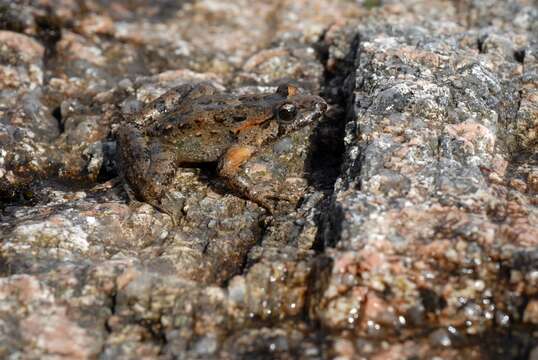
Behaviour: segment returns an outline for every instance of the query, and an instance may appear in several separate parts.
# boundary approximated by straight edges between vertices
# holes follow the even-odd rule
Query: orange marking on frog
[[[250,158],[255,151],[253,147],[247,146],[234,146],[229,149],[226,153],[223,163],[223,170],[227,173],[235,173],[240,166],[245,162],[250,159]]]
[[[299,93],[299,92],[298,88],[292,85],[288,85],[287,90],[288,88],[288,97],[292,97],[298,95]]]
[[[240,126],[235,129],[234,128],[234,133],[237,134],[244,130],[246,130],[260,124],[264,122],[270,118],[270,116],[266,116],[266,114],[261,115],[263,116],[259,116],[251,117],[240,125]]]

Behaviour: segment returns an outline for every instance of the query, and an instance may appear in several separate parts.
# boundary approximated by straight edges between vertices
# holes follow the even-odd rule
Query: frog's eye
[[[282,122],[289,122],[293,120],[297,114],[297,109],[295,105],[293,104],[287,103],[280,106],[277,113],[278,120]]]

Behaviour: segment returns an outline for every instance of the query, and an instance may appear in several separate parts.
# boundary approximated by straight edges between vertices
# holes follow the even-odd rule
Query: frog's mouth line
[[[322,118],[323,114],[323,112],[314,112],[306,116],[300,121],[295,122],[292,127],[292,130],[296,130],[313,123],[317,121]]]

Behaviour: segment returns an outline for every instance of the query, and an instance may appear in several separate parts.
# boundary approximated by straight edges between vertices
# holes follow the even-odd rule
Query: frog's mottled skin
[[[263,205],[265,200],[250,192],[239,180],[234,178],[240,166],[256,153],[258,148],[314,121],[323,115],[327,107],[325,101],[317,96],[301,94],[294,86],[287,84],[279,86],[275,93],[267,94],[237,95],[217,93],[215,88],[206,84],[184,85],[169,91],[146,106],[135,118],[121,126],[118,135],[121,168],[125,178],[137,195],[150,204],[157,205],[175,174],[177,167],[195,163],[218,162],[219,175],[226,179],[228,185],[249,199]]]

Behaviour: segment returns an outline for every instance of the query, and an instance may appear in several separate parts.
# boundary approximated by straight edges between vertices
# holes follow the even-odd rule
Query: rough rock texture
[[[0,0],[0,358],[109,359],[123,358],[236,359],[400,359],[405,358],[538,359],[538,3],[532,0],[376,1],[144,1]],[[307,91],[322,95],[330,105],[324,119],[263,148],[240,170],[251,188],[261,192],[271,189],[286,199],[271,213],[233,193],[218,176],[214,165],[180,169],[166,200],[177,213],[174,219],[147,204],[130,199],[118,172],[115,133],[145,105],[176,85],[208,81],[220,90],[241,93],[272,91],[281,81],[291,79]]]

